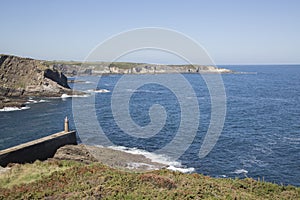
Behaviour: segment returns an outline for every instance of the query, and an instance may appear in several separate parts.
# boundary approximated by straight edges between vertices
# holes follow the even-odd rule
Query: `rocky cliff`
[[[64,74],[50,66],[43,64],[43,61],[36,60],[28,58],[23,58],[15,56],[5,55],[0,55],[0,109],[6,106],[17,106],[19,107],[26,98],[32,96],[40,96],[55,97],[60,96],[64,93],[70,94],[72,91],[68,85],[67,78]]]
[[[117,62],[113,63],[101,62],[89,62],[85,63],[75,62],[61,62],[47,62],[47,64],[52,66],[52,67],[61,71],[65,74],[69,76],[84,75],[90,75],[113,74],[152,74],[175,73],[232,73],[233,71],[226,69],[222,68],[218,68],[214,66],[200,65],[162,65],[139,63],[135,63]]]

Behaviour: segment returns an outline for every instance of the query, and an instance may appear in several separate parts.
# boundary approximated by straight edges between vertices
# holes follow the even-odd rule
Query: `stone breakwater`
[[[58,133],[35,140],[25,143],[0,151],[0,166],[4,167],[11,163],[28,163],[33,162],[36,160],[45,160],[52,157],[55,153],[57,149],[65,145],[70,144],[77,144],[76,137],[76,131],[70,131],[68,132],[64,131]]]

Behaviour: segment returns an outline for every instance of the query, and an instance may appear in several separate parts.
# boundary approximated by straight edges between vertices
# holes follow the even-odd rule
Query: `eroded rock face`
[[[44,72],[44,76],[49,79],[50,79],[55,82],[64,87],[70,89],[70,88],[67,82],[67,77],[61,72],[51,69],[46,69]]]
[[[47,66],[41,61],[28,58],[23,58],[15,56],[5,55],[0,55],[0,108],[6,105],[6,102],[13,102],[15,105],[15,100],[19,100],[26,97],[31,96],[38,96],[55,97],[60,96],[64,93],[68,94],[72,92],[67,82],[67,77],[57,70],[52,67]]]

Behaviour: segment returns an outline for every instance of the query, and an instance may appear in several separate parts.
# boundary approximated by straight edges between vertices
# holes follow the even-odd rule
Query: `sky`
[[[0,54],[10,54],[47,60],[84,60],[89,53],[98,45],[118,33],[138,28],[149,27],[165,28],[177,31],[193,39],[205,49],[216,64],[300,64],[300,1],[296,0],[195,0],[182,1],[176,0],[125,0],[94,0],[53,0],[49,1],[43,0],[1,0]],[[178,58],[161,54],[154,54],[154,59],[152,55],[153,62],[164,62],[177,64]],[[138,61],[143,62],[143,56],[133,54],[126,58],[130,61]],[[150,58],[145,58],[147,62],[151,62]],[[148,52],[144,55],[152,53]]]

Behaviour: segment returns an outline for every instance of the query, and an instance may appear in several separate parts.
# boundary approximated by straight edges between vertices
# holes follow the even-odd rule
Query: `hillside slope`
[[[108,167],[100,163],[85,164],[73,161],[55,160],[51,160],[42,162],[38,161],[32,164],[26,164],[22,165],[18,164],[14,165],[9,169],[1,170],[5,172],[0,173],[0,199],[181,199],[259,199],[300,199],[300,188],[292,186],[285,186],[259,181],[249,178],[243,179],[213,178],[199,174],[186,174],[170,171],[165,169],[140,173],[123,171]]]

